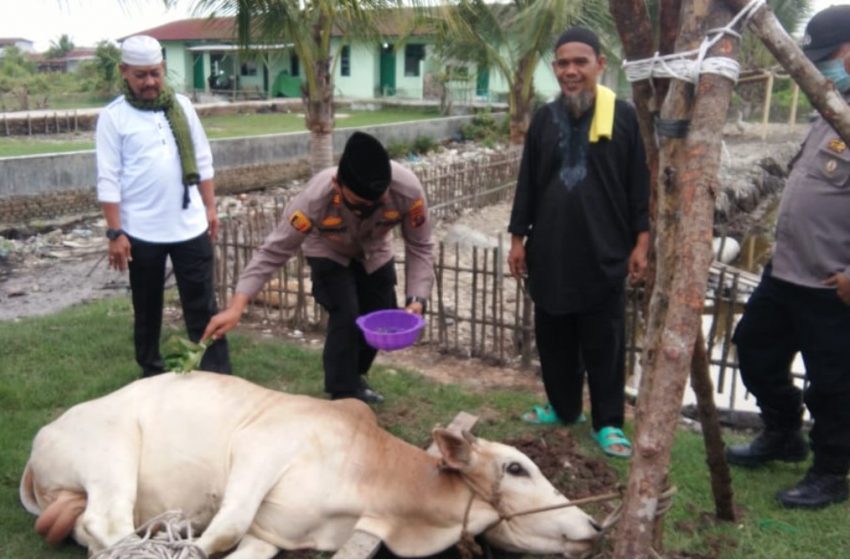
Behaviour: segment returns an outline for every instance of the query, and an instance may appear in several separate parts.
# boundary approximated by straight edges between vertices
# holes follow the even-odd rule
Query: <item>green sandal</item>
[[[592,432],[593,437],[604,453],[610,456],[626,458],[632,456],[632,445],[620,428],[614,427],[604,427],[597,432]],[[618,445],[627,449],[621,451],[613,449]]]
[[[560,424],[561,420],[550,404],[544,406],[534,405],[531,411],[522,414],[521,419],[525,422],[530,424],[541,425]]]
[[[535,405],[531,411],[522,414],[521,418],[524,422],[537,425],[568,424],[561,420],[550,404],[543,406]],[[573,423],[581,423],[587,420],[583,412]]]

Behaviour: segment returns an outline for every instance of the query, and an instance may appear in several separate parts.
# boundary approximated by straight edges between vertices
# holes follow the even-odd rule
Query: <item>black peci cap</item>
[[[391,180],[391,169],[389,155],[381,143],[371,135],[359,131],[353,133],[347,141],[339,162],[337,172],[337,180],[360,197],[370,201],[374,201],[381,197],[388,187]]]
[[[850,5],[834,5],[819,12],[813,16],[807,25],[801,46],[804,53],[812,62],[817,63],[827,58],[837,50],[843,43],[850,42]]]
[[[564,44],[572,42],[579,42],[589,45],[594,51],[597,56],[601,53],[601,44],[597,35],[589,29],[578,26],[568,28],[568,29],[562,33],[556,41],[554,48],[555,52]]]

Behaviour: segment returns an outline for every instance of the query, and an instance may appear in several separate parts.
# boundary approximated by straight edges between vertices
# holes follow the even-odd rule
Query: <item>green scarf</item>
[[[183,200],[183,210],[189,206],[189,186],[198,184],[200,180],[193,143],[186,116],[171,87],[165,85],[157,98],[149,101],[138,99],[125,80],[123,90],[125,98],[130,105],[137,109],[147,111],[163,111],[172,131],[177,146],[182,168],[184,189]]]

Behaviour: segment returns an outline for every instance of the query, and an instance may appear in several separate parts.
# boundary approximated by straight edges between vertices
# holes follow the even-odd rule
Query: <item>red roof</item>
[[[175,21],[135,33],[132,35],[141,34],[148,35],[160,41],[212,40],[234,41],[236,36],[235,25],[235,18],[230,17],[222,18],[198,18]],[[126,39],[129,35],[120,39]]]
[[[235,23],[235,17],[221,17],[215,18],[208,17],[175,21],[156,27],[134,33],[148,35],[160,41],[193,41],[204,40],[231,41],[235,42],[237,38]],[[379,15],[378,27],[382,33],[392,36],[400,34],[410,16],[408,11],[386,11]],[[411,34],[420,35],[427,32],[420,28]],[[332,35],[339,36],[339,31],[335,28]],[[126,39],[129,35],[120,39]]]

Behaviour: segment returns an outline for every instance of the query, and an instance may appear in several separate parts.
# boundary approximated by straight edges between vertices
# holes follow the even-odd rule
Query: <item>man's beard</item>
[[[577,93],[568,95],[562,93],[561,98],[561,103],[565,110],[569,113],[571,117],[576,118],[580,117],[593,107],[595,100],[595,92],[585,90]]]

